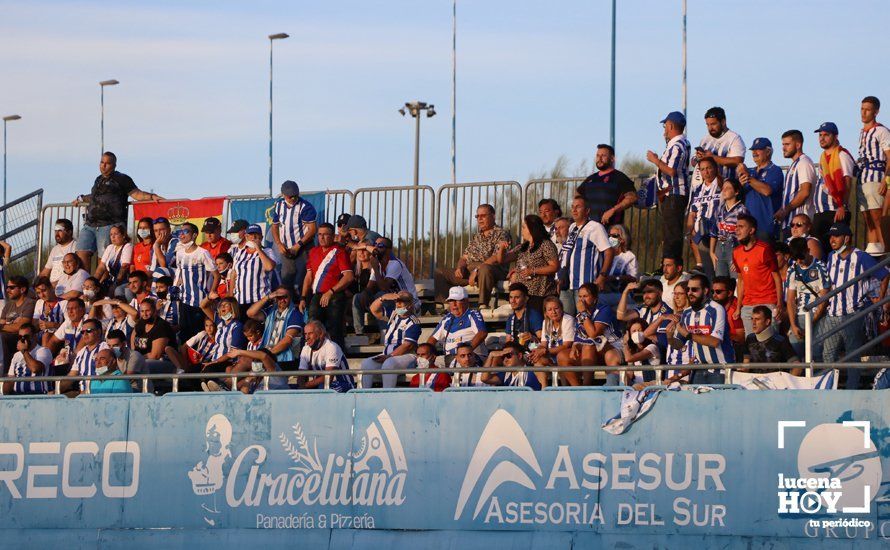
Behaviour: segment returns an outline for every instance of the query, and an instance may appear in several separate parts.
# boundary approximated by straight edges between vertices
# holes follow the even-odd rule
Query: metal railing
[[[354,195],[352,191],[346,190],[326,190],[326,195],[325,222],[335,224],[338,216],[343,213],[354,213]]]
[[[362,216],[366,219],[369,228],[392,240],[396,256],[404,262],[416,280],[431,278],[434,264],[433,249],[435,238],[433,231],[436,201],[434,190],[428,186],[397,186],[391,187],[360,188],[355,191],[353,199],[353,213]]]
[[[37,259],[39,247],[39,214],[42,207],[43,189],[39,189],[0,206],[0,213],[3,221],[0,236],[0,240],[7,242],[10,246],[12,251],[9,261],[4,267],[7,277],[11,274],[30,276],[39,270]]]
[[[489,182],[463,183],[442,185],[438,191],[435,232],[436,236],[435,251],[435,266],[440,267],[453,267],[477,230],[475,215],[477,207],[482,204],[491,204],[495,209],[495,223],[509,232],[516,243],[519,238],[522,219],[526,212],[523,206],[523,197],[522,188],[517,181],[493,181]]]
[[[172,393],[178,393],[180,380],[230,380],[234,388],[238,380],[249,378],[263,378],[259,389],[270,390],[270,378],[310,378],[325,377],[324,388],[329,389],[331,377],[352,376],[361,380],[361,375],[377,375],[381,374],[431,376],[442,373],[452,375],[452,386],[458,385],[456,375],[512,372],[547,373],[550,377],[551,387],[560,387],[559,373],[590,373],[637,372],[656,371],[655,384],[660,384],[664,371],[692,371],[717,369],[723,371],[725,383],[717,386],[731,385],[733,371],[749,370],[788,371],[806,366],[842,370],[855,369],[859,370],[876,369],[890,366],[890,363],[838,363],[834,365],[793,363],[752,363],[734,364],[718,364],[674,365],[541,367],[535,366],[513,367],[479,367],[465,368],[461,367],[390,369],[383,371],[379,369],[344,369],[317,371],[307,370],[264,372],[257,373],[250,371],[234,373],[177,373],[66,376],[0,377],[0,388],[7,383],[22,382],[30,383],[46,382],[54,384],[54,393],[59,394],[62,382],[121,381],[141,381],[141,393],[148,393],[149,381],[170,381]],[[583,386],[591,388],[625,388],[620,386]],[[90,394],[90,384],[86,383],[84,393]],[[718,384],[689,384],[693,386],[714,386]]]

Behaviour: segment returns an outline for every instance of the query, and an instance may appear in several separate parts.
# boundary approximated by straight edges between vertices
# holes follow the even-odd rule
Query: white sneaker
[[[214,392],[222,391],[222,388],[216,381],[210,380],[205,383],[202,383],[202,387],[206,387],[205,391]]]
[[[868,243],[865,252],[871,255],[878,255],[886,253],[884,247],[881,243]]]
[[[209,389],[206,381],[202,381],[200,384],[202,389],[202,391],[207,392],[211,391]]]

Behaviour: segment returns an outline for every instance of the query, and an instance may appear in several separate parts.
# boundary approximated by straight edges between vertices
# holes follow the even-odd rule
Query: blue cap
[[[292,197],[299,196],[300,191],[297,183],[291,180],[287,180],[282,184],[281,189],[281,194],[287,197]]]
[[[157,224],[161,223],[170,225],[169,224],[169,220],[167,218],[163,217],[158,217],[153,220],[153,224]]]
[[[830,228],[828,232],[828,236],[852,236],[852,232],[850,228],[847,224],[843,223],[834,223]]]
[[[686,118],[682,113],[677,111],[673,111],[668,114],[664,119],[660,121],[662,124],[668,121],[679,124],[685,127],[686,123]]]
[[[246,232],[246,234],[255,234],[262,235],[263,232],[261,227],[257,224],[251,224],[247,227]]]
[[[820,126],[815,132],[816,133],[824,132],[836,135],[840,134],[839,133],[838,129],[836,124],[832,122],[823,122]]]
[[[749,149],[752,150],[762,150],[768,148],[772,148],[771,142],[768,138],[762,137],[757,137],[753,142],[753,143]]]

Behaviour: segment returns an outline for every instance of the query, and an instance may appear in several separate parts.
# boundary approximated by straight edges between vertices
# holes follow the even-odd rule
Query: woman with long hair
[[[522,282],[528,289],[528,306],[542,313],[544,297],[556,294],[556,283],[554,275],[558,269],[558,252],[541,218],[537,215],[532,214],[525,216],[522,225],[522,243],[518,246],[508,250],[509,244],[505,242],[499,243],[496,253],[496,259],[501,263],[516,262],[516,266],[511,271],[508,278],[511,283]]]

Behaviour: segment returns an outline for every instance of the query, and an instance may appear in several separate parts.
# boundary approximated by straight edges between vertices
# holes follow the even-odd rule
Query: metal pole
[[[813,373],[813,370],[811,366],[812,362],[812,348],[813,340],[812,311],[808,310],[804,310],[804,337],[805,355],[804,362],[808,365],[806,372],[807,377],[812,377]]]
[[[3,119],[3,203],[5,208],[7,202],[7,120]],[[7,213],[4,207],[3,216],[3,233],[6,234],[7,230]]]
[[[685,118],[687,110],[687,0],[683,0],[682,5],[682,110]]]
[[[456,184],[456,10],[457,0],[453,0],[452,35],[452,136],[451,145],[452,161],[451,178],[452,184]]]
[[[104,86],[100,84],[100,156],[104,154],[105,150],[104,145]]]
[[[270,38],[270,60],[269,99],[269,172],[268,176],[269,194],[272,198],[273,182],[273,47],[274,39]]]
[[[414,185],[415,187],[419,185],[419,153],[420,131],[420,125],[421,111],[419,108],[416,112],[416,124],[415,141],[414,164]]]
[[[612,0],[612,19],[611,48],[611,91],[610,124],[610,144],[614,149],[615,143],[615,105],[616,95],[615,91],[616,85],[616,0]]]

